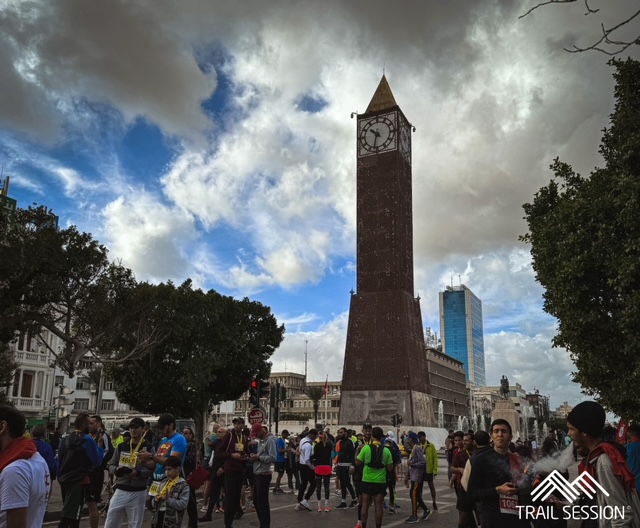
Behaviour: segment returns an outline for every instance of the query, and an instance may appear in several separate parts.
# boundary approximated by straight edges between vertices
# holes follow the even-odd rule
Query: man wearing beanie
[[[626,526],[633,527],[640,526],[640,503],[635,488],[636,484],[634,476],[627,465],[625,459],[618,449],[609,443],[603,441],[603,432],[606,416],[605,412],[601,405],[593,401],[585,401],[574,407],[567,417],[569,435],[578,449],[588,450],[588,454],[584,457],[579,466],[579,473],[587,472],[607,491],[608,495],[597,488],[595,502],[600,510],[605,506],[624,509],[624,520],[617,519],[615,526]],[[608,528],[614,526],[611,520],[601,518],[598,522],[598,528]]]

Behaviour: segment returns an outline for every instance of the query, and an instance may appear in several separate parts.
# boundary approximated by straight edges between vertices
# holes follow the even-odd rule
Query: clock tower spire
[[[370,102],[365,113],[370,113],[382,110],[390,109],[398,106],[397,105],[385,75],[383,75],[377,89]]]
[[[384,74],[365,113],[358,115],[357,132],[357,291],[352,294],[351,299],[341,394],[340,424],[358,425],[367,421],[381,425],[391,425],[394,414],[401,414],[408,425],[433,426],[434,418],[419,300],[414,297],[413,266],[411,145],[411,126],[396,101]]]

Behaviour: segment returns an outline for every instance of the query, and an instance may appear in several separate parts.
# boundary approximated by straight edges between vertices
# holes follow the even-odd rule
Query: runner
[[[17,527],[34,528],[41,528],[51,490],[51,480],[47,464],[37,451],[35,443],[24,437],[26,419],[24,415],[13,407],[6,405],[0,405],[0,526],[11,528]]]
[[[151,452],[153,448],[143,437],[144,420],[135,416],[129,423],[129,430],[131,434],[131,439],[120,443],[116,449],[108,465],[109,472],[116,476],[115,491],[110,501],[104,528],[116,528],[122,526],[126,514],[129,528],[142,528],[144,517],[147,484],[148,480],[153,476],[154,462],[150,460],[143,462],[138,457],[139,453]]]
[[[361,524],[363,528],[367,527],[369,505],[373,502],[375,510],[375,524],[377,528],[382,527],[383,508],[382,503],[386,494],[387,480],[387,472],[393,470],[393,459],[390,450],[383,445],[383,430],[379,427],[373,427],[371,433],[373,440],[363,447],[357,457],[356,464],[364,466],[361,488],[362,492]]]

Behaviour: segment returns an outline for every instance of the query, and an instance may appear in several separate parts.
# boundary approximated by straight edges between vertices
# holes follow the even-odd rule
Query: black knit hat
[[[567,417],[567,421],[577,429],[582,432],[594,437],[598,437],[602,436],[603,428],[605,423],[606,417],[605,411],[601,405],[594,401],[585,401],[575,406]]]

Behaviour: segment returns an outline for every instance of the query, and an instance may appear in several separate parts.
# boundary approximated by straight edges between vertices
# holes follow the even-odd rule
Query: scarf
[[[35,454],[37,450],[35,442],[32,440],[22,436],[13,440],[4,450],[0,451],[0,472],[6,467],[17,460],[24,459],[30,459]]]
[[[595,460],[604,453],[608,456],[611,462],[614,474],[620,479],[625,490],[630,491],[636,489],[636,481],[635,477],[631,472],[624,458],[618,449],[606,442],[602,442],[592,450],[591,450],[587,456],[583,458],[579,465],[580,474],[585,471],[597,481],[595,466]]]
[[[169,480],[165,486],[163,488],[158,494],[156,498],[157,500],[162,499],[166,499],[168,495],[168,494],[171,490],[178,482],[180,480],[180,476],[178,476],[173,479]]]

